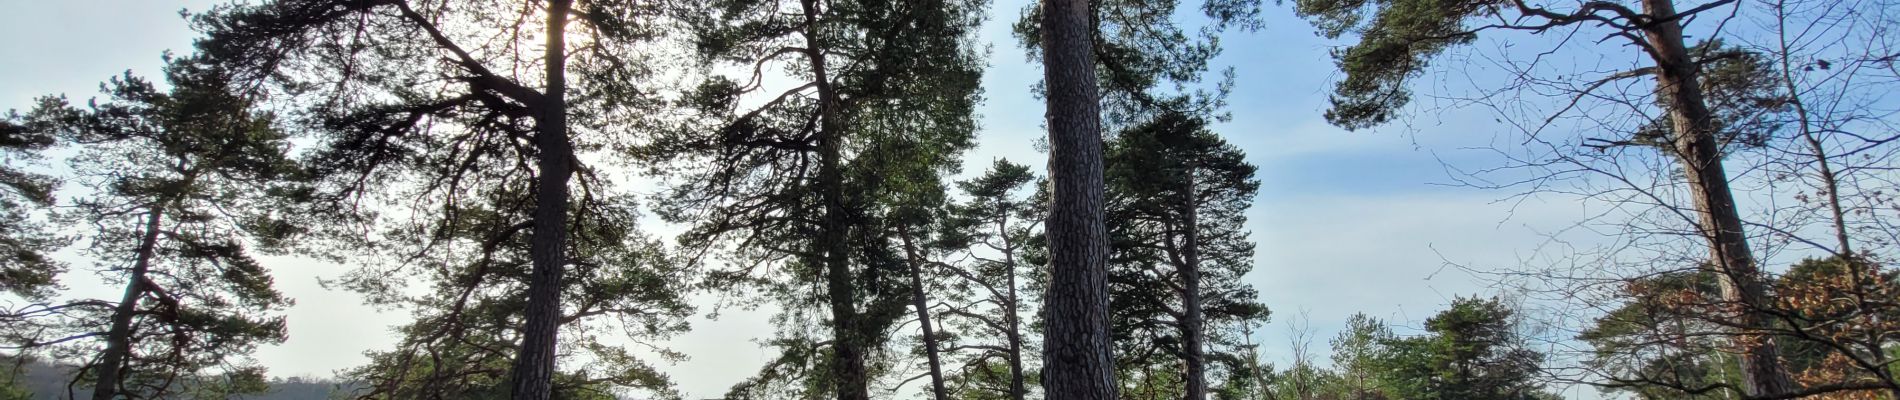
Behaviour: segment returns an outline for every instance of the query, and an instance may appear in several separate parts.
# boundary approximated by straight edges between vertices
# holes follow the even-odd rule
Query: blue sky
[[[1233,119],[1214,128],[1249,153],[1263,183],[1248,226],[1259,244],[1255,272],[1246,277],[1275,311],[1275,322],[1258,334],[1270,360],[1285,362],[1289,322],[1302,313],[1309,317],[1318,353],[1351,312],[1363,312],[1402,324],[1415,324],[1447,304],[1453,296],[1487,292],[1480,280],[1442,265],[1445,260],[1475,265],[1507,265],[1528,256],[1544,240],[1537,235],[1583,218],[1590,211],[1579,202],[1537,198],[1523,203],[1495,203],[1506,193],[1435,185],[1447,181],[1440,159],[1459,164],[1482,163],[1458,147],[1485,143],[1497,136],[1481,126],[1489,118],[1478,112],[1433,113],[1392,128],[1350,133],[1327,125],[1320,116],[1334,72],[1326,51],[1332,43],[1314,36],[1310,27],[1270,1],[1264,30],[1227,36],[1218,67],[1235,66],[1238,77],[1230,103]],[[26,107],[36,95],[64,93],[78,100],[94,95],[99,81],[129,69],[148,76],[157,72],[163,50],[188,51],[192,34],[176,13],[181,7],[200,11],[215,2],[200,0],[63,0],[13,2],[0,20],[0,84],[0,109]],[[374,313],[353,294],[322,289],[316,279],[341,275],[345,267],[295,259],[271,259],[280,286],[299,303],[289,311],[290,341],[259,351],[258,358],[278,375],[325,375],[363,362],[362,352],[392,343],[386,326],[403,321],[404,312]],[[1019,0],[995,3],[982,37],[994,47],[986,77],[980,146],[967,157],[966,172],[977,172],[994,157],[1040,167],[1044,161],[1031,144],[1041,135],[1042,105],[1028,90],[1040,77],[1039,67],[1026,61],[1007,29],[1024,3]],[[667,367],[688,394],[712,396],[753,371],[766,352],[740,343],[771,332],[761,314],[731,313],[716,322],[695,318],[696,331],[670,343],[693,360]],[[72,277],[74,290],[113,290]]]

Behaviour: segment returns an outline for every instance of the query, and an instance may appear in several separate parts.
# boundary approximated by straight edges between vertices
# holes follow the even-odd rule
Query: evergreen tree
[[[647,114],[654,102],[638,84],[648,77],[646,44],[656,36],[653,5],[628,1],[279,0],[222,7],[196,21],[207,36],[197,45],[204,53],[306,110],[299,126],[318,143],[306,159],[316,177],[307,190],[289,195],[300,205],[299,228],[313,232],[318,247],[363,265],[342,282],[377,304],[414,306],[418,316],[397,352],[416,357],[462,354],[430,369],[468,371],[482,375],[391,372],[385,377],[429,376],[420,387],[481,386],[473,381],[503,380],[514,399],[544,399],[568,389],[554,387],[559,374],[617,377],[640,373],[644,367],[619,349],[596,345],[588,332],[621,318],[636,339],[662,338],[683,329],[677,289],[682,277],[629,230],[636,218],[605,172],[588,163],[587,153],[624,144],[613,133]],[[558,345],[578,346],[596,360],[587,371],[557,371]],[[423,278],[437,289],[415,299],[403,295],[408,278]],[[483,344],[481,358],[459,351],[471,337]],[[509,372],[492,368],[491,358],[511,355]],[[642,388],[659,390],[664,379],[638,379]]]
[[[1180,371],[1181,390],[1190,398],[1206,398],[1210,364],[1207,352],[1218,342],[1233,342],[1238,332],[1223,330],[1209,332],[1208,327],[1233,327],[1266,321],[1268,311],[1252,288],[1239,280],[1253,267],[1253,246],[1242,226],[1259,184],[1253,177],[1256,168],[1245,162],[1243,153],[1206,129],[1204,120],[1178,113],[1166,113],[1120,133],[1108,148],[1109,226],[1113,252],[1110,258],[1113,328],[1124,377],[1162,364],[1169,373]]]
[[[637,158],[654,162],[652,171],[674,179],[659,203],[661,217],[694,225],[679,241],[726,258],[730,267],[709,271],[708,285],[721,290],[758,290],[750,303],[774,302],[784,311],[774,319],[785,329],[771,342],[782,354],[753,378],[734,387],[730,397],[834,397],[847,400],[869,398],[872,383],[890,360],[876,357],[893,325],[915,301],[902,251],[892,251],[892,231],[879,227],[892,186],[906,183],[884,176],[910,174],[926,186],[955,167],[959,153],[970,146],[981,63],[971,39],[984,4],[978,1],[721,1],[671,4],[669,12],[689,29],[702,67],[711,72],[725,66],[746,74],[736,78],[714,73],[682,98],[688,117],[634,152]],[[786,80],[763,78],[768,66],[784,73]],[[765,101],[755,105],[740,101],[754,98]],[[805,327],[827,327],[826,332],[813,332]]]
[[[1391,339],[1393,335],[1389,328],[1381,321],[1361,313],[1348,317],[1346,329],[1330,342],[1333,350],[1332,362],[1338,376],[1335,386],[1328,391],[1336,398],[1343,400],[1385,400],[1392,399],[1380,385],[1376,368],[1382,342]]]
[[[1532,400],[1550,398],[1535,380],[1544,356],[1536,351],[1523,348],[1522,338],[1516,331],[1515,312],[1497,299],[1457,298],[1450,308],[1428,319],[1424,336],[1385,339],[1380,345],[1383,350],[1376,360],[1379,380],[1393,399],[1432,399],[1443,400],[1466,399]]]
[[[172,59],[165,72],[169,90],[128,73],[101,86],[110,99],[81,109],[49,97],[29,119],[82,147],[72,161],[75,177],[88,191],[62,219],[92,228],[83,236],[97,269],[125,288],[119,300],[86,298],[28,310],[22,323],[8,327],[8,337],[24,348],[48,348],[57,359],[79,362],[83,380],[91,384],[93,399],[154,398],[254,391],[264,368],[246,363],[245,357],[259,345],[284,341],[284,318],[273,315],[292,303],[275,289],[267,270],[250,255],[248,237],[262,216],[254,211],[260,194],[297,172],[285,153],[288,145],[272,114],[255,111],[251,98],[238,90],[225,71],[196,58]],[[222,374],[221,384],[184,385],[204,373]]]
[[[967,148],[956,141],[938,141],[932,139],[955,138],[958,131],[969,132],[969,126],[956,124],[944,135],[904,135],[909,126],[897,125],[869,131],[863,156],[854,162],[848,181],[865,190],[868,222],[864,234],[867,238],[863,254],[866,269],[900,271],[907,281],[898,283],[908,289],[912,309],[919,325],[919,340],[933,399],[950,399],[945,380],[944,360],[952,349],[948,347],[954,334],[945,330],[941,323],[944,315],[934,315],[933,309],[955,310],[942,302],[951,297],[946,283],[960,270],[944,261],[953,253],[967,248],[967,238],[958,229],[944,178],[957,170],[957,158]],[[967,137],[958,140],[967,144]]]
[[[1543,34],[1587,28],[1603,29],[1601,37],[1626,41],[1648,65],[1587,82],[1577,82],[1579,100],[1611,82],[1640,77],[1654,78],[1654,93],[1669,127],[1663,152],[1678,162],[1692,204],[1681,215],[1705,243],[1711,265],[1720,271],[1723,300],[1733,304],[1737,352],[1741,352],[1746,395],[1778,397],[1793,390],[1788,372],[1777,359],[1776,341],[1753,337],[1750,331],[1761,331],[1773,324],[1774,316],[1763,310],[1772,303],[1763,274],[1752,252],[1723,163],[1723,115],[1712,107],[1721,102],[1709,96],[1723,93],[1705,91],[1704,79],[1721,79],[1719,71],[1709,71],[1717,58],[1700,58],[1683,36],[1684,26],[1702,13],[1710,12],[1726,2],[1712,2],[1678,11],[1674,0],[1641,0],[1639,9],[1613,2],[1583,2],[1568,10],[1519,1],[1463,0],[1300,0],[1296,8],[1328,38],[1356,36],[1350,46],[1334,51],[1335,62],[1346,77],[1335,85],[1326,119],[1349,130],[1371,128],[1392,121],[1411,100],[1410,82],[1448,49],[1473,42],[1480,35],[1513,31]]]
[[[63,264],[51,259],[47,254],[67,244],[66,240],[55,234],[45,221],[46,211],[55,204],[54,191],[60,182],[52,176],[32,172],[23,168],[43,159],[42,152],[55,145],[56,139],[46,124],[51,122],[32,116],[48,114],[44,110],[23,115],[10,111],[0,119],[0,291],[29,300],[40,301],[50,297],[57,283],[56,278],[66,268]],[[39,107],[62,107],[54,98]],[[11,314],[0,318],[14,318]]]
[[[1202,5],[1211,22],[1199,37],[1191,38],[1172,21],[1177,2],[1047,0],[1029,6],[1014,31],[1032,57],[1041,56],[1045,73],[1040,92],[1048,103],[1051,198],[1047,232],[1052,271],[1045,311],[1048,324],[1044,359],[1051,363],[1044,370],[1046,391],[1057,398],[1112,398],[1115,374],[1110,333],[1103,331],[1109,317],[1108,267],[1101,262],[1109,256],[1102,171],[1103,123],[1123,125],[1162,111],[1217,115],[1229,81],[1223,80],[1213,93],[1185,88],[1200,81],[1210,59],[1219,52],[1215,34],[1230,26],[1257,27],[1258,0],[1213,0]],[[1198,386],[1191,398],[1204,399],[1205,386]]]
[[[1200,3],[1200,13],[1206,17],[1205,24],[1197,29],[1184,28],[1177,18],[1182,3],[1177,1],[1097,0],[1089,2],[1091,32],[1089,38],[1097,78],[1100,83],[1103,120],[1112,131],[1150,119],[1158,112],[1166,111],[1211,117],[1223,115],[1226,97],[1233,82],[1232,69],[1223,70],[1209,87],[1207,81],[1211,60],[1221,54],[1220,35],[1230,30],[1253,31],[1262,27],[1260,0],[1205,0]],[[1033,58],[1040,52],[1041,26],[1039,20],[1045,3],[1030,3],[1014,27],[1014,33]]]
[[[1035,236],[1040,209],[1033,200],[1021,192],[1037,179],[1028,167],[998,159],[983,175],[957,184],[968,199],[954,207],[953,227],[957,232],[951,235],[961,240],[960,247],[966,247],[972,263],[946,267],[955,276],[953,290],[970,298],[950,307],[945,313],[966,325],[965,331],[979,334],[959,346],[976,351],[965,360],[960,377],[972,387],[960,392],[962,396],[991,396],[980,398],[1024,399],[1028,392],[1027,352],[1034,344],[1023,340],[1028,327],[1023,318],[1033,266],[1027,258]]]

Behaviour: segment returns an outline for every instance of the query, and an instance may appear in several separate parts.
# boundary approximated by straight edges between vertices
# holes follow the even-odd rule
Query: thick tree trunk
[[[865,363],[867,343],[862,331],[857,310],[854,278],[849,264],[847,239],[851,224],[845,203],[841,162],[843,123],[840,119],[840,101],[830,81],[819,18],[818,0],[802,0],[801,4],[805,20],[806,53],[809,59],[819,100],[819,134],[820,170],[817,184],[820,200],[824,208],[818,240],[822,253],[828,299],[834,336],[831,369],[837,400],[869,400],[868,372]]]
[[[1183,311],[1180,326],[1183,339],[1183,360],[1186,367],[1185,400],[1205,400],[1207,396],[1206,370],[1204,351],[1204,322],[1200,290],[1201,282],[1199,242],[1198,209],[1196,191],[1195,168],[1191,165],[1185,176],[1185,193],[1182,206],[1184,221],[1182,228],[1184,237],[1181,249],[1184,261],[1180,269],[1183,289],[1181,293]]]
[[[532,240],[530,250],[532,264],[522,341],[512,371],[512,398],[519,400],[546,400],[552,396],[557,340],[561,314],[560,296],[562,275],[566,265],[567,220],[569,195],[567,184],[572,173],[573,152],[568,130],[565,97],[565,27],[572,0],[548,0],[545,59],[546,92],[537,111],[536,145],[539,152]]]
[[[1046,321],[1043,377],[1044,392],[1049,400],[1107,400],[1116,398],[1116,387],[1109,333],[1109,300],[1106,264],[1108,244],[1104,210],[1103,148],[1100,130],[1100,108],[1092,48],[1093,26],[1089,0],[1045,0],[1041,23],[1050,150],[1049,165],[1053,199],[1045,229],[1050,253],[1049,285],[1045,300]]]
[[[1644,33],[1657,58],[1656,78],[1659,95],[1668,103],[1671,123],[1675,131],[1674,150],[1687,178],[1697,215],[1700,233],[1709,243],[1711,262],[1722,276],[1720,284],[1724,300],[1740,309],[1735,325],[1745,332],[1771,328],[1774,317],[1760,309],[1770,305],[1758,266],[1752,256],[1722,162],[1720,145],[1698,82],[1698,67],[1687,53],[1679,21],[1671,19],[1650,25]],[[1789,375],[1778,359],[1778,352],[1772,337],[1746,336],[1735,341],[1741,356],[1744,392],[1750,396],[1788,393],[1793,387]],[[1672,0],[1642,0],[1647,15],[1667,18],[1676,14]]]
[[[131,321],[137,310],[137,303],[147,290],[147,274],[150,269],[151,261],[155,254],[163,212],[155,207],[148,215],[132,268],[128,275],[125,290],[121,301],[115,306],[107,336],[107,346],[101,357],[97,372],[93,395],[93,400],[111,400],[118,397],[122,379],[126,373],[123,367],[130,353]]]
[[[913,286],[913,305],[921,326],[921,331],[932,387],[933,398],[937,400],[948,400],[942,373],[938,344],[934,335],[934,329],[928,308],[928,295],[922,279],[922,260],[907,229],[900,227],[899,234],[904,244],[909,266],[910,279]]]
[[[834,336],[832,373],[837,385],[837,399],[842,400],[868,400],[868,375],[865,365],[865,340],[862,334],[856,304],[854,277],[849,266],[847,241],[849,225],[847,211],[843,203],[842,174],[840,170],[840,145],[833,116],[835,99],[820,100],[825,103],[821,125],[826,127],[821,146],[820,192],[825,209],[819,239],[823,248],[823,262]]]
[[[1010,240],[1008,225],[1008,215],[1004,214],[998,222],[998,231],[1003,242],[1004,270],[1006,278],[1006,304],[1005,320],[1008,360],[1010,368],[1010,400],[1023,400],[1027,394],[1022,359],[1022,341],[1020,323],[1020,298],[1018,294],[1014,243]]]

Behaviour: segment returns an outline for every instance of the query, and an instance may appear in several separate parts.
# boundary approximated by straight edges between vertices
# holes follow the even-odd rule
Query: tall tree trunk
[[[1720,144],[1698,82],[1698,67],[1688,53],[1672,0],[1642,0],[1645,12],[1653,17],[1669,19],[1649,25],[1644,32],[1656,59],[1657,92],[1668,104],[1670,120],[1675,131],[1674,150],[1686,176],[1699,220],[1699,232],[1709,243],[1711,262],[1722,276],[1720,284],[1724,301],[1739,307],[1738,320],[1733,322],[1746,334],[1737,340],[1745,394],[1752,396],[1787,394],[1793,387],[1789,375],[1778,359],[1778,352],[1772,336],[1753,337],[1753,332],[1773,327],[1773,317],[1761,309],[1770,305],[1758,266],[1752,256],[1722,162]]]
[[[1022,338],[1020,332],[1020,299],[1017,287],[1015,248],[1008,229],[1008,215],[1004,214],[998,222],[998,228],[1003,245],[1004,267],[1007,289],[1005,320],[1008,360],[1010,368],[1010,400],[1023,400],[1027,394],[1022,359]]]
[[[937,400],[948,400],[942,373],[938,344],[934,335],[934,329],[928,308],[928,295],[922,279],[922,267],[923,261],[916,248],[907,228],[899,228],[899,234],[904,244],[909,266],[910,279],[913,286],[913,302],[921,327],[922,340],[925,348],[933,392],[933,398]]]
[[[838,400],[869,400],[868,372],[865,365],[866,345],[856,306],[854,277],[849,266],[847,237],[851,224],[845,203],[841,162],[843,123],[840,119],[840,101],[830,80],[819,17],[818,0],[802,0],[801,4],[805,20],[806,51],[813,73],[813,81],[819,97],[819,134],[820,170],[817,184],[820,200],[824,207],[819,236],[834,337],[831,370]]]
[[[1189,165],[1185,178],[1185,188],[1182,207],[1185,221],[1182,228],[1184,236],[1182,250],[1184,262],[1179,271],[1183,282],[1181,294],[1183,311],[1180,326],[1184,349],[1183,356],[1186,369],[1185,400],[1205,400],[1207,396],[1206,370],[1204,351],[1204,323],[1200,293],[1201,279],[1199,245],[1198,207],[1196,191],[1195,166]]]
[[[130,327],[132,318],[137,310],[137,303],[147,290],[147,274],[154,256],[163,214],[160,208],[155,207],[148,215],[140,243],[136,250],[134,265],[128,275],[122,300],[115,306],[107,336],[107,346],[101,357],[93,392],[93,400],[111,400],[118,396],[118,391],[125,373],[123,367],[130,352],[131,331]]]
[[[1100,130],[1100,109],[1092,47],[1094,30],[1089,0],[1044,0],[1041,27],[1050,148],[1049,165],[1053,199],[1045,229],[1050,253],[1049,285],[1045,300],[1046,321],[1043,377],[1044,392],[1049,400],[1105,400],[1117,398],[1109,328],[1109,300],[1106,264],[1108,244],[1104,210],[1103,148]]]
[[[530,251],[532,264],[523,337],[512,371],[512,398],[518,400],[546,400],[552,396],[558,332],[561,314],[560,296],[562,275],[566,264],[567,220],[569,195],[567,185],[573,169],[573,152],[567,125],[565,66],[566,60],[565,27],[572,0],[548,0],[545,59],[546,92],[537,111],[536,140],[539,174],[535,186],[536,202]]]

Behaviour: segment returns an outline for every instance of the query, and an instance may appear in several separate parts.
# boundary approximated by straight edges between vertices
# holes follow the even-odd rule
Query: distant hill
[[[72,367],[38,362],[31,362],[26,364],[20,374],[11,381],[12,387],[28,395],[25,399],[48,400],[88,399],[91,395],[91,389],[74,388],[69,396],[67,387],[72,377]],[[270,391],[266,393],[238,396],[233,399],[258,400],[325,400],[333,398],[331,393],[350,390],[351,386],[339,380],[316,378],[293,377],[289,378],[273,378]],[[0,400],[14,400],[6,390],[0,390]],[[7,386],[8,381],[0,380],[0,388]]]

